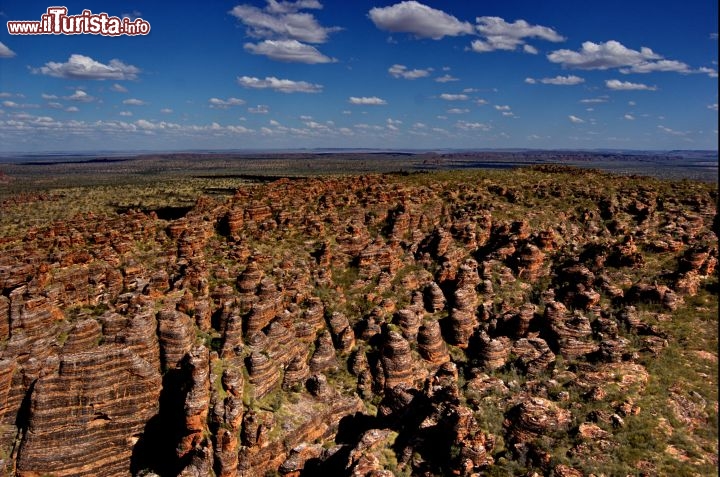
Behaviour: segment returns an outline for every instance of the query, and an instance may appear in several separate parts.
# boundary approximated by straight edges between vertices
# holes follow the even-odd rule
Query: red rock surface
[[[201,197],[183,218],[168,220],[134,210],[115,216],[88,215],[35,227],[0,242],[0,457],[5,474],[26,477],[76,475],[120,476],[149,471],[162,475],[337,475],[451,475],[482,475],[509,460],[539,475],[576,475],[600,448],[616,449],[612,428],[645,411],[633,403],[651,380],[643,363],[660,356],[673,341],[662,325],[710,291],[717,274],[716,205],[711,193],[697,188],[680,198],[645,187],[619,192],[554,183],[551,169],[527,189],[488,177],[478,181],[412,180],[397,176],[328,177],[244,185],[230,199]],[[666,396],[675,420],[690,430],[702,426],[712,405],[678,388]],[[569,438],[573,467],[556,462],[544,446]],[[589,402],[593,415],[572,415]]]

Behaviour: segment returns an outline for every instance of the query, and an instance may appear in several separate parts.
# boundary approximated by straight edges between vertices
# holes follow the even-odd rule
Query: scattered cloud
[[[448,101],[464,101],[469,99],[468,95],[464,94],[455,94],[443,93],[441,94],[440,94],[439,98]]]
[[[388,103],[384,99],[374,96],[372,97],[350,97],[348,101],[352,104],[357,105],[384,105]]]
[[[455,17],[440,10],[435,9],[412,0],[402,2],[386,7],[375,7],[369,11],[368,16],[378,29],[396,33],[409,33],[421,38],[429,38],[438,40],[446,36],[455,36],[472,34],[474,30],[473,26],[468,22],[462,22]]]
[[[317,48],[294,39],[287,39],[283,40],[265,40],[257,44],[247,42],[244,46],[245,50],[253,54],[266,56],[271,59],[278,61],[311,64],[329,63],[338,61],[321,53]]]
[[[607,80],[606,79],[605,83],[608,88],[614,90],[634,91],[641,90],[650,91],[654,91],[658,89],[656,86],[649,86],[645,84],[641,83],[634,83],[626,81],[622,81],[615,79]]]
[[[329,34],[341,29],[337,27],[324,27],[318,23],[313,14],[298,11],[304,9],[317,9],[323,6],[318,2],[280,2],[268,0],[267,6],[263,9],[250,5],[237,5],[229,13],[245,25],[248,36],[263,39],[292,39],[308,43],[326,43]]]
[[[255,77],[243,76],[237,78],[238,83],[245,88],[260,89],[270,89],[285,93],[318,93],[322,91],[323,86],[318,84],[313,84],[303,81],[295,81],[287,79],[279,79],[275,77],[267,77],[263,79]]]
[[[632,73],[670,72],[687,73],[691,73],[693,72],[688,65],[682,62],[674,60],[661,60],[653,62],[648,62],[632,66],[631,68],[626,68],[620,69],[620,72],[625,74]]]
[[[609,100],[608,99],[607,97],[600,97],[596,98],[592,98],[582,99],[578,102],[585,104],[590,104],[605,103]]]
[[[707,74],[709,77],[714,78],[718,78],[718,72],[716,69],[707,67],[699,67],[697,71],[698,73]]]
[[[22,109],[37,108],[40,106],[36,104],[20,103],[19,103],[9,100],[7,100],[2,102],[2,106],[7,108],[14,109]]]
[[[422,69],[417,69],[409,70],[405,65],[397,64],[393,64],[387,71],[395,78],[412,80],[429,76],[433,70],[432,68]]]
[[[623,117],[625,118],[623,119],[630,120],[635,120],[635,117],[633,115],[629,114],[625,114]]]
[[[342,30],[338,27],[325,27],[319,24],[314,15],[300,10],[321,9],[323,4],[316,0],[300,0],[295,2],[285,1],[267,0],[267,4],[264,9],[249,5],[237,5],[229,13],[245,25],[247,35],[252,38],[264,40],[258,43],[245,43],[244,48],[250,53],[264,56],[277,61],[303,63],[310,64],[329,63],[337,60],[323,54],[316,48],[308,44],[321,44],[326,42],[331,33]]]
[[[678,61],[665,59],[648,47],[641,47],[639,51],[628,48],[618,41],[612,40],[603,43],[596,43],[589,41],[584,42],[580,50],[576,51],[565,49],[553,51],[546,56],[551,62],[560,64],[564,67],[588,70],[605,70],[615,68],[620,68],[620,72],[625,74],[634,73],[669,72],[688,73],[699,72],[693,70],[685,63]]]
[[[127,93],[128,91],[129,90],[125,87],[117,83],[114,83],[110,88],[111,91],[122,93]]]
[[[160,109],[160,112],[164,114],[170,114],[174,112],[173,109],[169,108],[164,108]]]
[[[285,1],[268,0],[268,4],[267,9],[272,12],[277,13],[291,13],[303,9],[322,9],[323,7],[321,3],[317,0],[307,0]]]
[[[58,99],[58,96],[44,93],[42,93],[41,96],[42,99],[47,100],[54,100]],[[1,95],[0,95],[0,97],[6,97]]]
[[[574,123],[578,124],[586,122],[584,120],[578,117],[573,115],[569,115],[568,117],[571,122]]]
[[[543,78],[538,80],[531,78],[526,78],[525,82],[529,84],[534,84],[538,83],[554,85],[575,85],[584,83],[586,81],[582,78],[574,75],[570,75],[568,76],[558,76],[551,78]]]
[[[658,125],[658,129],[659,129],[665,133],[676,136],[685,136],[686,134],[685,132],[674,130],[670,128],[666,127],[662,125]]]
[[[269,112],[269,107],[266,105],[258,105],[255,107],[249,107],[247,111],[253,114],[268,114]]]
[[[130,98],[130,99],[123,100],[123,104],[127,105],[136,106],[142,106],[146,104],[145,102],[139,99],[134,98]]]
[[[31,71],[35,74],[41,74],[49,76],[68,79],[99,80],[132,80],[136,79],[141,69],[131,65],[128,65],[117,59],[113,59],[106,65],[99,62],[87,56],[76,54],[72,54],[66,63],[49,62],[39,68],[32,68]]]
[[[231,107],[236,106],[244,105],[245,101],[241,99],[237,98],[231,97],[225,100],[213,97],[208,100],[210,107],[216,109],[227,109]]]
[[[129,117],[133,116],[133,113],[129,111],[122,111],[118,114],[121,116],[125,117]]]
[[[80,102],[91,102],[97,99],[82,90],[76,90],[73,94],[63,98],[68,100]]]
[[[476,122],[458,121],[454,124],[456,128],[466,131],[488,131],[492,128],[488,125],[483,123]]]
[[[718,33],[711,33],[709,37],[709,38],[714,40],[718,40]]]
[[[452,108],[445,111],[449,114],[465,114],[470,112],[470,110],[469,109],[461,108]]]
[[[476,52],[482,53],[500,50],[513,51],[522,46],[525,53],[537,54],[537,49],[525,42],[525,38],[533,38],[553,42],[562,42],[566,39],[551,28],[538,25],[532,25],[523,19],[510,23],[499,17],[484,16],[477,18],[477,31],[485,38],[481,40],[476,40],[471,43],[471,49]]]
[[[386,121],[386,128],[392,131],[399,131],[399,127],[398,126],[402,124],[402,121],[398,120],[393,120],[392,118],[388,118]]]
[[[79,110],[80,109],[75,106],[70,106],[65,109],[66,112],[78,112]]]
[[[11,58],[16,56],[16,53],[13,51],[11,49],[1,42],[0,43],[0,58]]]
[[[709,109],[717,112],[718,110],[718,103],[714,103],[707,106],[708,110]]]
[[[444,83],[458,81],[460,80],[448,74],[446,74],[442,76],[434,79],[436,80],[435,81],[440,83]]]
[[[499,111],[510,111],[511,109],[511,107],[507,105],[495,105],[494,108]]]

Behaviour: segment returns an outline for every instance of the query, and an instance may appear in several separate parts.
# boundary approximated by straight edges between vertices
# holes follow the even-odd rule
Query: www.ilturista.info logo
[[[94,14],[88,9],[83,10],[80,15],[67,15],[68,9],[64,7],[55,6],[47,8],[47,13],[43,14],[40,21],[7,21],[8,32],[12,35],[29,35],[52,34],[58,35],[89,34],[109,36],[134,35],[146,35],[151,31],[150,23],[140,18],[132,20],[127,17],[120,18],[115,16],[109,16],[105,13]]]

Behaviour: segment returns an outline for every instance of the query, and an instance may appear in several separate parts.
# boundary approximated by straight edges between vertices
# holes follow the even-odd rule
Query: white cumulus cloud
[[[578,117],[573,115],[569,115],[568,117],[571,122],[579,124],[579,123],[583,123],[586,122],[582,119]]]
[[[16,53],[11,50],[11,49],[1,42],[0,43],[0,58],[11,58],[17,55],[16,54]]]
[[[139,99],[131,98],[129,99],[123,100],[123,104],[127,105],[136,106],[141,106],[146,104],[145,102]]]
[[[251,114],[268,114],[269,112],[269,107],[266,105],[258,105],[255,107],[249,107],[248,110]]]
[[[80,102],[91,102],[95,100],[95,98],[82,90],[76,90],[73,94],[64,98],[65,99]]]
[[[525,82],[529,84],[535,84],[539,82],[543,84],[558,85],[575,85],[580,84],[586,81],[582,78],[574,75],[564,76],[558,76],[551,78],[543,78],[538,80],[531,78],[526,78]]]
[[[608,99],[607,97],[600,97],[598,98],[589,98],[580,100],[579,102],[585,104],[589,104],[606,103]]]
[[[468,95],[464,94],[456,94],[442,93],[439,97],[444,100],[449,101],[462,101],[467,100],[469,99]]]
[[[455,122],[455,127],[456,127],[462,130],[469,131],[488,131],[492,128],[490,126],[484,123],[474,122],[460,121]]]
[[[429,76],[433,70],[432,68],[422,69],[415,69],[409,70],[406,65],[397,64],[393,64],[387,71],[395,78],[412,80]]]
[[[278,61],[311,64],[329,63],[337,61],[323,54],[316,48],[312,46],[298,41],[294,39],[288,39],[284,40],[265,40],[257,44],[247,42],[244,46],[245,50],[253,54],[266,56],[271,59]]]
[[[228,109],[229,107],[236,106],[244,105],[245,101],[241,99],[237,98],[231,97],[225,100],[218,98],[213,97],[208,100],[208,102],[211,108],[220,109]]]
[[[317,44],[326,43],[330,34],[342,29],[338,27],[325,27],[320,24],[312,13],[300,11],[311,9],[322,9],[322,4],[316,0],[281,1],[267,0],[267,4],[264,9],[251,5],[237,5],[229,13],[245,24],[247,36],[263,40],[258,43],[245,43],[244,48],[252,54],[264,55],[273,60],[311,64],[329,63],[337,60],[322,54],[319,50],[307,43]]]
[[[338,27],[324,27],[318,23],[313,14],[298,11],[302,9],[317,8],[322,6],[317,2],[311,3],[303,2],[275,2],[269,1],[267,7],[263,9],[250,5],[237,5],[229,13],[238,19],[246,26],[247,34],[252,37],[266,39],[294,39],[302,42],[313,43],[325,43],[330,33],[338,31]]]
[[[237,78],[238,83],[243,87],[255,89],[270,89],[285,93],[318,93],[322,91],[323,85],[309,83],[304,81],[295,81],[287,79],[281,79],[274,77],[267,77],[263,79],[255,77],[243,76]]]
[[[636,91],[642,90],[649,91],[653,91],[657,90],[657,86],[651,86],[641,83],[634,83],[627,81],[622,81],[615,79],[607,80],[606,79],[605,83],[608,88],[613,90]]]
[[[434,81],[441,83],[445,83],[450,82],[459,81],[459,79],[447,74],[444,75],[436,78],[435,79]]]
[[[480,53],[502,50],[512,51],[521,46],[526,53],[537,54],[537,49],[526,43],[525,38],[531,38],[554,42],[561,42],[566,39],[557,33],[554,29],[539,25],[532,25],[521,19],[511,23],[506,22],[503,18],[487,16],[477,18],[477,31],[485,38],[481,40],[476,40],[471,43],[471,50]]]
[[[661,125],[658,125],[658,129],[668,134],[678,136],[682,136],[686,135],[686,133],[681,131],[674,130],[665,126]]]
[[[384,105],[388,103],[384,99],[374,96],[370,97],[350,97],[348,101],[352,104],[357,105]]]
[[[317,0],[307,0],[285,1],[268,0],[266,10],[276,13],[289,13],[298,11],[302,9],[323,9],[322,4]]]
[[[580,51],[564,49],[553,51],[546,56],[552,63],[558,63],[565,67],[588,70],[605,70],[615,68],[620,68],[620,72],[625,74],[632,73],[670,72],[686,73],[701,72],[703,71],[694,71],[685,63],[675,60],[667,60],[647,47],[641,47],[639,51],[628,48],[618,41],[612,40],[603,43],[596,43],[589,41],[583,42]]]
[[[86,56],[78,54],[72,54],[66,63],[50,62],[39,68],[32,68],[31,71],[36,74],[41,74],[60,78],[73,79],[106,80],[133,80],[137,78],[140,69],[132,65],[128,65],[117,59],[113,59],[106,65]]]
[[[429,38],[438,40],[446,36],[457,36],[473,33],[473,26],[467,22],[462,22],[455,17],[440,10],[435,9],[413,0],[401,2],[387,7],[375,7],[369,11],[368,15],[378,29],[398,33],[409,33],[421,38]]]

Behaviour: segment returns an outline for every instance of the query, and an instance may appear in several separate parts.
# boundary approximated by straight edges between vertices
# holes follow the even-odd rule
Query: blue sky
[[[147,36],[53,35],[10,35],[4,23],[8,21],[39,20],[51,3],[0,0],[0,152],[368,147],[373,148],[421,148],[718,149],[718,1],[524,1],[346,1],[298,0],[178,2],[139,1],[65,2],[69,15],[79,15],[83,10],[150,22],[151,30]]]

